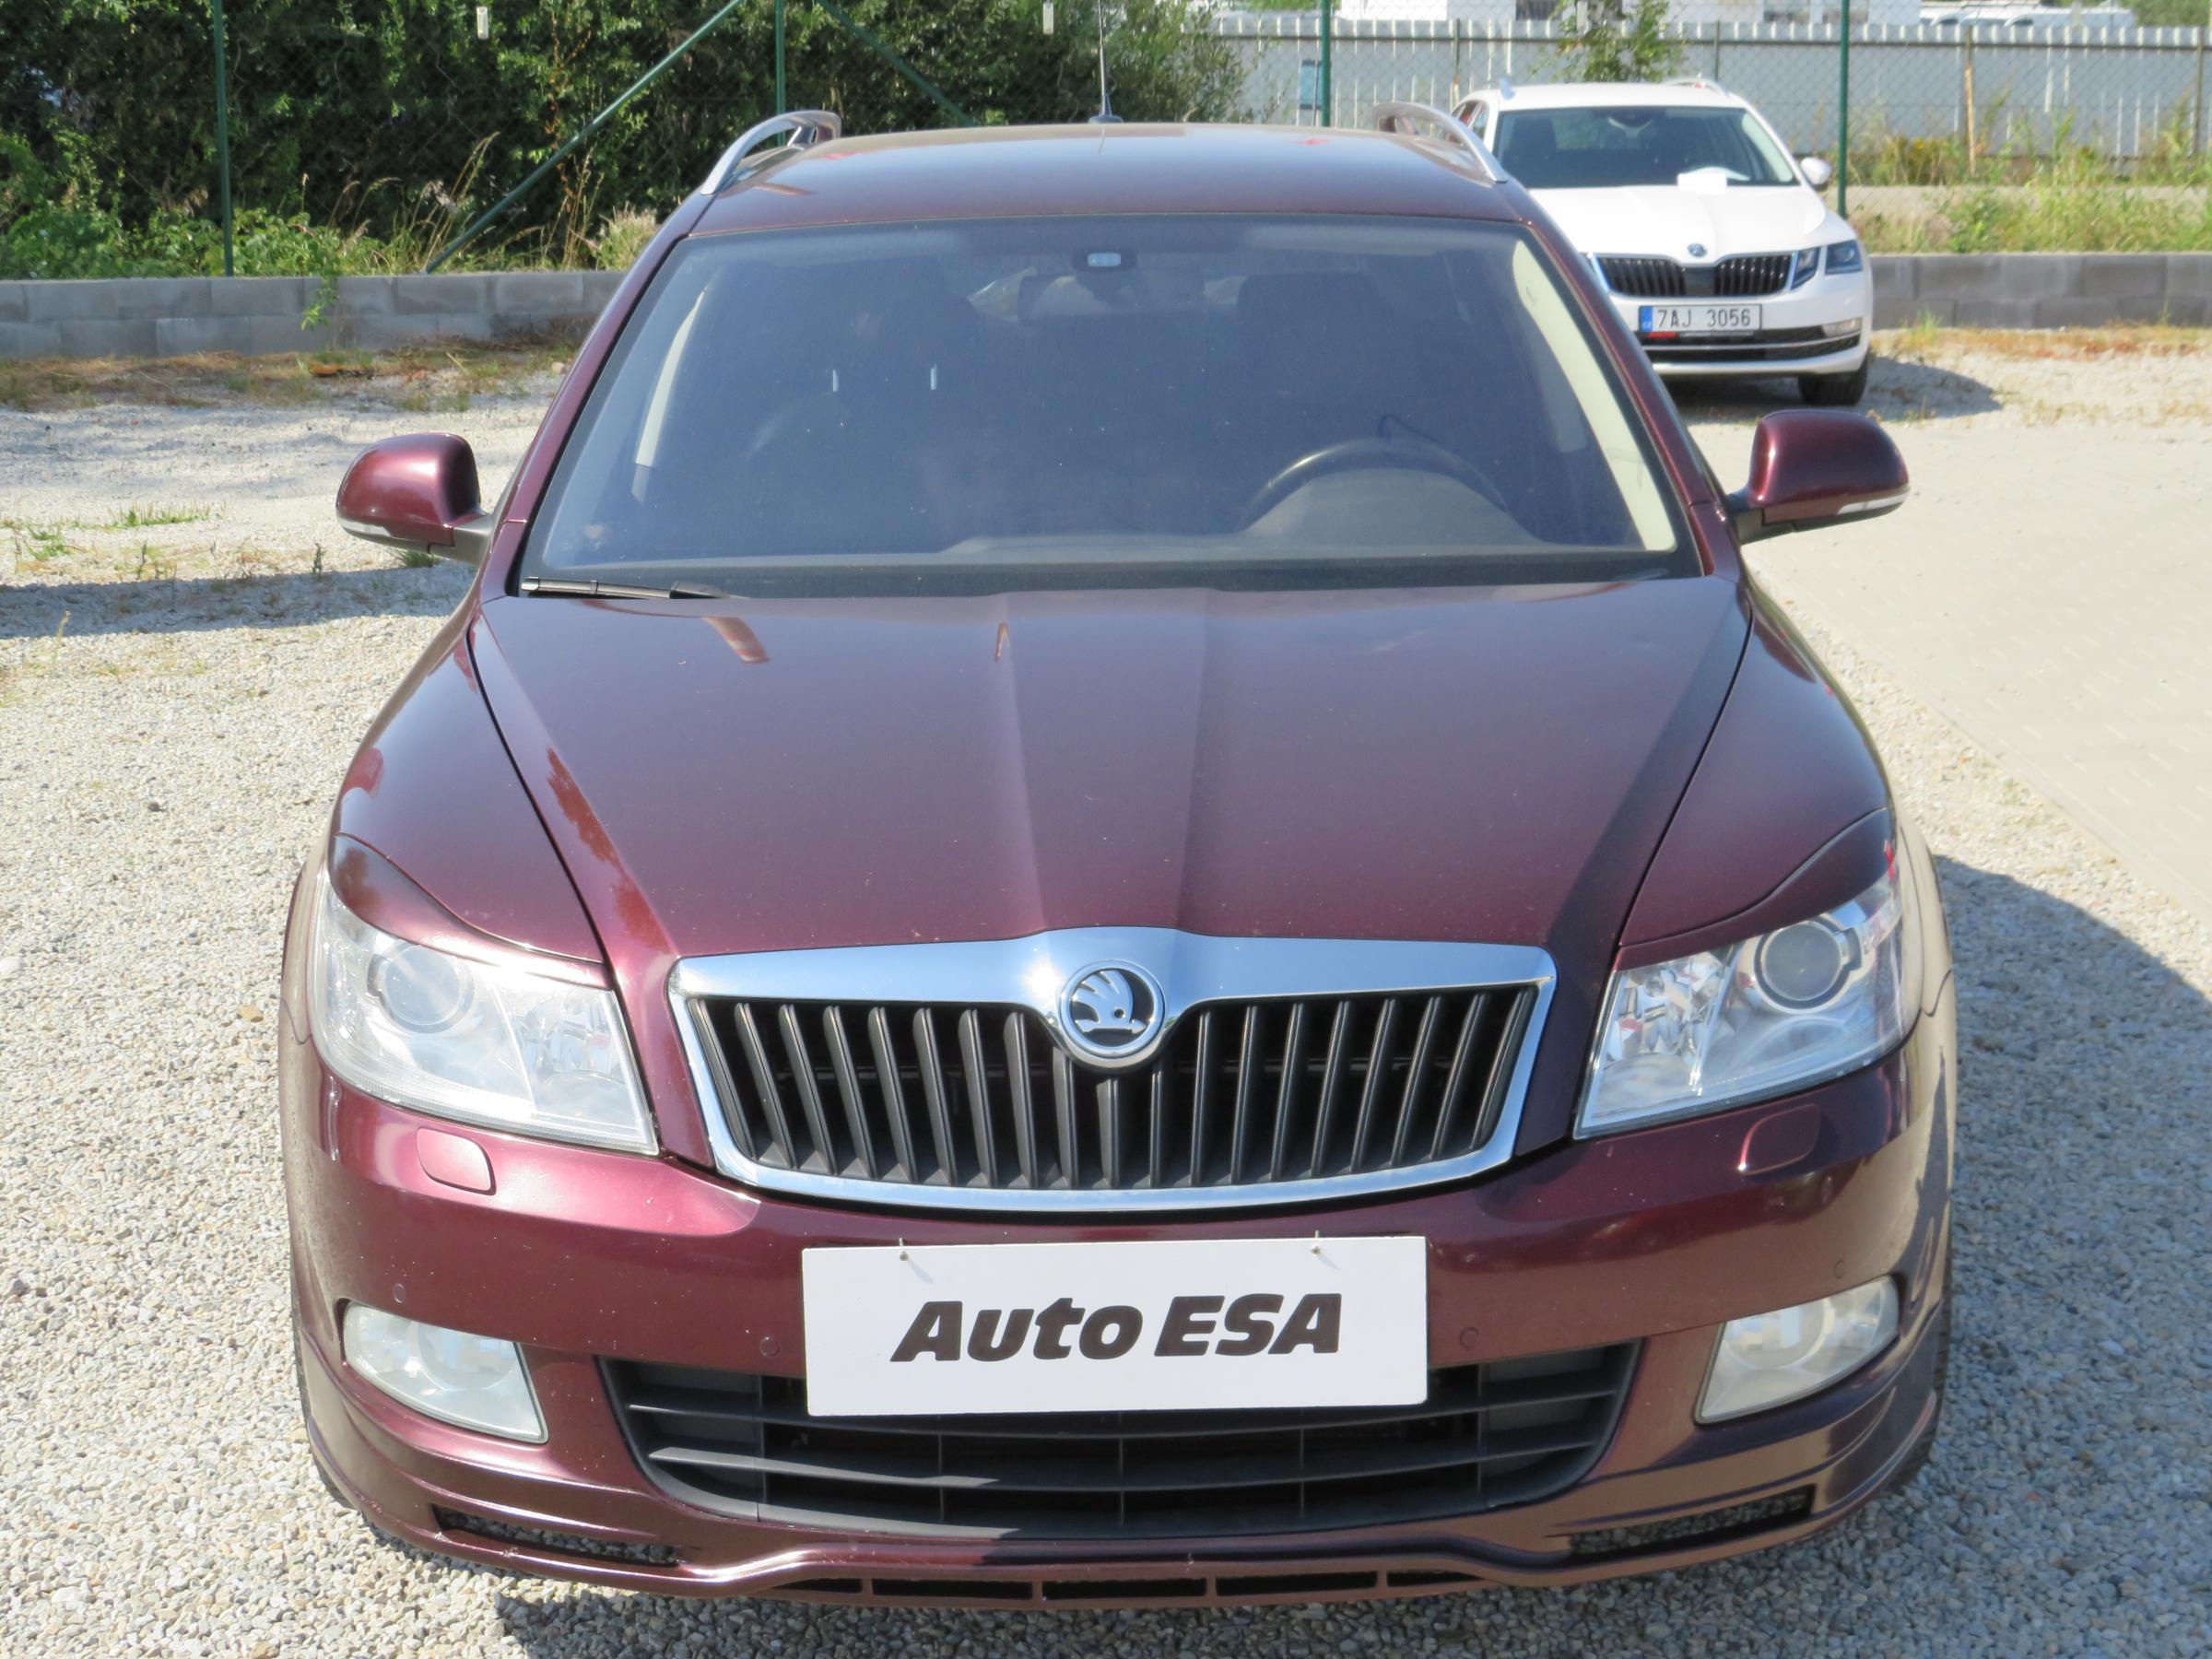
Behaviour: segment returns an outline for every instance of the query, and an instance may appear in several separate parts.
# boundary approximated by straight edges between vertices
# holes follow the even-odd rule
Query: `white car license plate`
[[[808,1412],[822,1416],[1382,1406],[1423,1402],[1428,1383],[1426,1241],[1414,1237],[808,1248],[802,1254]]]
[[[1760,328],[1761,308],[1756,305],[1688,304],[1684,305],[1643,305],[1640,310],[1639,333],[1684,335],[1753,333]]]

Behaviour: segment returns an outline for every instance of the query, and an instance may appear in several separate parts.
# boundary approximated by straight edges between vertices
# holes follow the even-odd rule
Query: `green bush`
[[[383,246],[436,240],[497,199],[713,12],[719,0],[553,0],[492,8],[488,40],[475,38],[475,6],[448,0],[259,0],[228,14],[235,202],[259,212],[253,253],[283,269],[317,258],[373,260]],[[29,189],[0,182],[0,233],[16,265],[43,268],[156,259],[163,243],[190,269],[205,268],[203,241],[180,227],[212,218],[216,182],[212,47],[205,0],[24,0],[9,6],[8,46],[0,63],[0,169]],[[495,229],[489,258],[588,264],[594,231],[622,209],[665,213],[741,128],[773,108],[771,0],[749,1],[547,180],[526,206]],[[846,15],[899,51],[974,123],[1082,119],[1096,102],[1095,0],[1061,0],[1055,33],[1043,34],[1038,0],[839,0]],[[1113,0],[1111,51],[1116,109],[1129,119],[1230,115],[1242,78],[1230,45],[1187,27],[1206,0]],[[959,120],[858,40],[816,0],[787,0],[789,98],[839,111],[854,131],[898,130]],[[67,210],[18,232],[16,222],[41,207]]]

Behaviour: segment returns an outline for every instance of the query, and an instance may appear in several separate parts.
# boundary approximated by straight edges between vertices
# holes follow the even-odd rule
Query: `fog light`
[[[1862,318],[1850,318],[1838,322],[1826,323],[1820,325],[1822,334],[1830,337],[1839,337],[1856,335],[1861,329]]]
[[[547,1434],[519,1349],[513,1343],[424,1324],[355,1302],[346,1309],[342,1339],[347,1364],[374,1385],[413,1409],[450,1423],[519,1441],[542,1441]]]
[[[1697,1415],[1700,1422],[1710,1423],[1775,1406],[1813,1394],[1857,1370],[1892,1342],[1898,1328],[1898,1304],[1894,1280],[1883,1278],[1834,1296],[1771,1312],[1733,1320],[1724,1327]]]

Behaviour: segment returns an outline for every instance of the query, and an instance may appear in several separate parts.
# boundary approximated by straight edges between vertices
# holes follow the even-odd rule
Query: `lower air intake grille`
[[[1536,995],[1532,987],[1210,1004],[1184,1014],[1149,1062],[1135,1069],[1097,1070],[1070,1056],[1033,1009],[1009,1006],[900,1006],[699,998],[690,1005],[695,1032],[713,1068],[714,1091],[735,1140],[756,1165],[872,1182],[967,1190],[1080,1194],[1214,1189],[1402,1170],[1465,1156],[1488,1142],[1503,1105]]]
[[[1107,1539],[1237,1535],[1394,1524],[1470,1514],[1552,1496],[1583,1477],[1610,1437],[1635,1355],[1630,1344],[1432,1371],[1425,1405],[1380,1408],[839,1418],[808,1416],[803,1380],[618,1363],[606,1366],[609,1387],[631,1446],[650,1477],[674,1498],[733,1517],[809,1526],[953,1536]]]

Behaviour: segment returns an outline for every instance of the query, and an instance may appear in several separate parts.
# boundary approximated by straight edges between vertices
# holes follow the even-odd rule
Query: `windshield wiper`
[[[518,592],[534,594],[647,599],[679,599],[683,598],[724,599],[739,597],[707,586],[687,582],[659,587],[604,581],[540,577],[528,577],[518,582]]]

